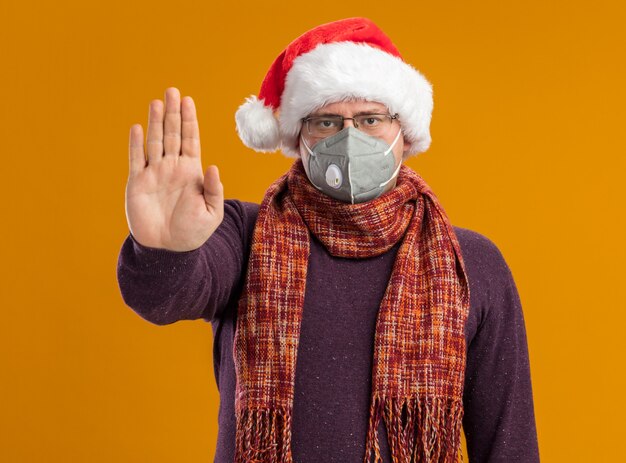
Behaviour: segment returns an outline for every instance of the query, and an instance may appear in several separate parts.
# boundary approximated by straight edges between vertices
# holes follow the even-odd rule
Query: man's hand
[[[201,162],[199,130],[194,101],[188,96],[183,98],[181,102],[179,89],[170,86],[165,93],[165,108],[162,100],[156,99],[150,102],[147,138],[147,160],[144,152],[143,131],[141,124],[134,124],[130,130],[129,155],[130,166],[125,199],[126,214],[130,232],[139,243],[147,247],[163,248],[174,251],[187,251],[199,248],[211,235],[222,221],[224,212],[224,196],[217,166],[211,164],[204,175]]]

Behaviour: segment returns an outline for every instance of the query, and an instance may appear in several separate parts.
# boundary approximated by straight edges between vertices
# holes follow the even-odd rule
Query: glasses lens
[[[376,114],[365,114],[354,117],[358,125],[358,129],[370,135],[377,136],[385,136],[392,124],[392,119],[386,115]]]
[[[318,117],[311,117],[307,123],[309,134],[314,137],[327,137],[333,135],[341,130],[342,124],[342,117],[326,116],[320,116]]]

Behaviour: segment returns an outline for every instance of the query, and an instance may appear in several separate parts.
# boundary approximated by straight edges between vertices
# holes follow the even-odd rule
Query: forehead
[[[362,98],[357,100],[353,100],[334,102],[326,104],[313,112],[312,115],[323,114],[336,114],[348,116],[358,112],[387,113],[388,111],[387,106],[379,102],[363,100]]]

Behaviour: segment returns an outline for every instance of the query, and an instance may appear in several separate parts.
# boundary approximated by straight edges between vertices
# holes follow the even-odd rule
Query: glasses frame
[[[361,113],[363,114],[358,114],[351,117],[345,117],[341,115],[331,114],[326,115],[308,116],[301,119],[302,124],[306,126],[306,131],[309,136],[313,136],[310,131],[309,122],[312,120],[323,118],[336,118],[341,120],[341,127],[339,131],[344,129],[346,120],[352,120],[355,128],[359,127],[355,117],[372,116],[382,116],[387,117],[391,119],[391,123],[393,124],[393,120],[398,120],[400,114],[396,113],[392,115],[388,113],[387,114],[375,113]]]

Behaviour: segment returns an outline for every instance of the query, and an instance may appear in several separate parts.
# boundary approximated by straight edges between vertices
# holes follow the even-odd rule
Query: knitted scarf
[[[395,188],[370,201],[352,204],[339,201],[316,189],[308,180],[302,162],[299,158],[289,170],[268,188],[260,207],[253,235],[246,277],[239,302],[233,351],[236,371],[235,411],[236,415],[236,463],[293,463],[290,445],[295,370],[309,254],[309,232],[313,234],[333,256],[358,259],[381,255],[402,239],[378,313],[375,330],[370,411],[364,462],[369,463],[373,452],[376,463],[383,462],[378,441],[378,422],[383,419],[387,429],[389,449],[394,463],[462,461],[460,437],[463,408],[462,399],[466,357],[464,327],[469,311],[469,287],[458,241],[446,214],[427,183],[407,165],[401,165]]]

